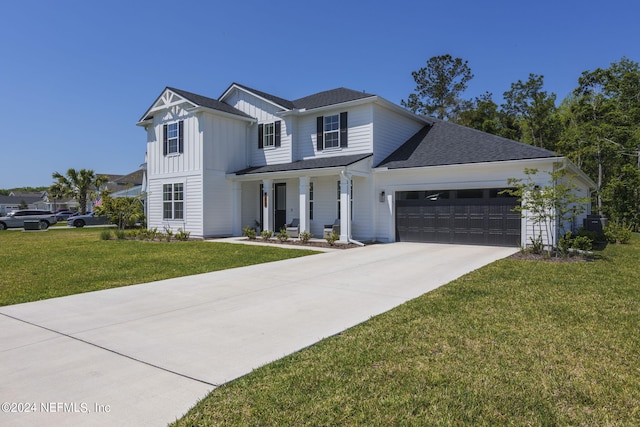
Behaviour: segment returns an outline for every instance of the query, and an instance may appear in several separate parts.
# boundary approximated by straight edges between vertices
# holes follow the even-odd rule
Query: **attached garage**
[[[396,191],[395,223],[396,227],[396,241],[466,244],[505,246],[519,246],[521,242],[521,215],[513,210],[518,204],[518,199],[501,193],[503,189],[489,188],[487,189],[471,189],[424,191]]]

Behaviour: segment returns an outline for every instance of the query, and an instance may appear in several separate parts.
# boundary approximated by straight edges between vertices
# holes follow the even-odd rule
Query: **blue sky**
[[[234,81],[290,100],[337,87],[368,91],[398,104],[416,87],[410,73],[424,66],[430,57],[447,53],[468,60],[474,76],[464,97],[470,99],[489,90],[497,102],[514,81],[527,79],[529,73],[544,75],[545,89],[558,95],[558,102],[575,87],[582,71],[608,66],[624,56],[640,62],[640,4],[637,0],[581,1],[461,0],[457,2],[398,0],[392,2],[350,1],[170,1],[23,1],[2,3],[3,23],[0,27],[0,163],[0,188],[50,185],[52,172],[86,168],[101,173],[123,174],[136,170],[144,160],[146,147],[145,132],[134,124],[167,85],[216,98]]]

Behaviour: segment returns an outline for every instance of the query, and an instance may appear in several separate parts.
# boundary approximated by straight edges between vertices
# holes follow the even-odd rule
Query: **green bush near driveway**
[[[266,246],[252,246],[224,243],[216,243],[200,241],[158,242],[108,239],[103,228],[52,230],[42,233],[26,233],[10,231],[0,232],[0,246],[2,253],[2,267],[0,271],[0,306],[26,302],[183,276],[309,255],[316,252],[305,250],[284,249]]]
[[[640,238],[635,234],[630,245],[610,245],[591,262],[551,262],[509,259],[500,260],[366,322],[215,389],[174,425],[182,426],[244,425],[293,426],[307,425],[426,426],[518,426],[523,425],[640,426]]]

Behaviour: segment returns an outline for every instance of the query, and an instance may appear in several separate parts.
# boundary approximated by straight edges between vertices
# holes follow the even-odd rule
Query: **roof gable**
[[[185,102],[190,104],[194,107],[202,107],[246,118],[252,117],[239,110],[229,105],[215,99],[207,97],[186,91],[170,87],[166,87],[162,93],[140,119],[140,123],[153,117],[154,112],[166,109],[176,105],[184,104]]]
[[[461,164],[558,157],[555,152],[515,141],[444,121],[433,119],[433,123],[426,125],[377,166],[391,169]]]
[[[232,91],[235,88],[239,89],[261,98],[285,110],[308,110],[352,101],[370,97],[375,97],[375,95],[357,91],[343,87],[320,92],[300,98],[296,100],[292,101],[236,83],[233,83],[219,98],[220,101],[224,100]]]
[[[218,99],[221,101],[227,97],[235,88],[239,89],[261,98],[283,109],[287,110],[291,110],[295,108],[292,102],[283,98],[278,97],[268,93],[254,89],[244,85],[233,82]]]

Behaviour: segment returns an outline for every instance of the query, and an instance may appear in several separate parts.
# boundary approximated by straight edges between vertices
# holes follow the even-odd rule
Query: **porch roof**
[[[290,163],[276,164],[246,168],[235,172],[235,175],[245,175],[302,170],[344,167],[358,162],[373,155],[371,152],[366,154],[362,154],[327,157],[315,158],[297,161]]]

